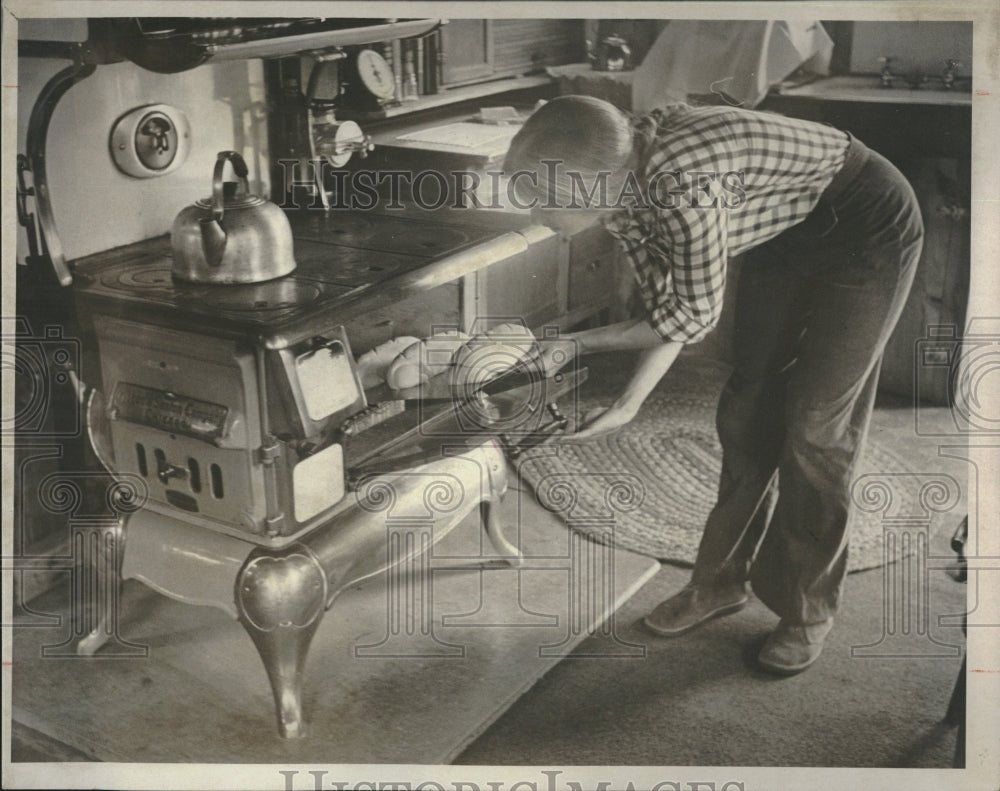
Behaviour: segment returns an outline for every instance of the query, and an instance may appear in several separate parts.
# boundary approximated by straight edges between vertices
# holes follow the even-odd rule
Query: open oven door
[[[424,385],[396,393],[402,411],[382,428],[382,437],[388,432],[392,435],[380,443],[356,443],[348,448],[348,482],[376,474],[412,468],[441,457],[446,450],[474,446],[494,438],[508,458],[516,458],[526,449],[549,441],[565,429],[569,421],[559,410],[557,400],[579,387],[587,379],[588,369],[582,368],[543,377],[529,364],[516,367],[469,393],[461,393],[447,373],[438,375]]]

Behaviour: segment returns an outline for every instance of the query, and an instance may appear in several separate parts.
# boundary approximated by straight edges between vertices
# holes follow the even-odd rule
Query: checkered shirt
[[[690,343],[703,339],[717,323],[721,312],[728,259],[764,242],[806,218],[844,162],[849,136],[829,126],[763,112],[724,107],[690,107],[679,105],[656,111],[639,119],[640,165],[637,175],[643,198],[625,197],[623,210],[614,212],[603,224],[617,238],[632,268],[653,329],[664,339]],[[658,204],[648,200],[650,190],[661,196]]]

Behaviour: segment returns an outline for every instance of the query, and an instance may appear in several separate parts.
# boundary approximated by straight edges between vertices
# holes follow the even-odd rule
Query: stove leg
[[[275,703],[278,720],[279,733],[283,738],[293,739],[305,736],[305,722],[302,710],[301,690],[304,668],[310,644],[321,619],[319,616],[313,623],[306,627],[279,626],[270,631],[263,631],[243,620],[243,625],[253,640],[267,671]]]
[[[282,555],[261,554],[250,558],[240,573],[237,583],[237,601],[241,622],[256,646],[269,678],[276,706],[280,735],[285,738],[302,738],[305,734],[305,723],[302,712],[301,689],[304,670],[310,644],[324,613],[327,590],[326,578],[316,559],[306,551],[293,549]]]
[[[95,555],[90,562],[90,571],[97,583],[94,588],[98,594],[93,602],[83,602],[84,606],[91,605],[96,612],[96,622],[91,630],[80,638],[76,646],[76,654],[80,656],[92,656],[114,637],[120,643],[118,638],[119,618],[121,612],[122,594],[121,568],[125,547],[124,519],[119,519],[114,526],[100,531],[95,538],[98,544]],[[84,542],[89,537],[83,533]],[[145,654],[145,648],[137,652]]]
[[[491,500],[483,500],[480,504],[480,512],[483,529],[497,553],[506,559],[509,566],[514,567],[520,567],[524,560],[523,554],[518,547],[508,540],[504,533],[503,523],[498,514],[498,504]]]

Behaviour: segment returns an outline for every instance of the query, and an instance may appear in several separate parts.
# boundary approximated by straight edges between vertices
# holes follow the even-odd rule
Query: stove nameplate
[[[125,420],[165,431],[211,442],[223,436],[229,411],[226,406],[125,382],[118,382],[112,398],[112,407],[116,410],[118,419]]]

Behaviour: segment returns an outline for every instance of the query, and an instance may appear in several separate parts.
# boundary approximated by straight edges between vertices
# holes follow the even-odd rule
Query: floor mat
[[[597,540],[665,561],[686,565],[693,565],[704,525],[716,498],[722,452],[715,428],[715,407],[728,373],[727,366],[704,360],[687,360],[677,363],[684,375],[668,376],[649,397],[634,420],[617,433],[585,443],[553,443],[524,453],[518,467],[521,478],[533,488],[543,506],[560,515],[570,527]],[[864,491],[862,477],[876,475],[884,482],[889,475],[897,502],[916,502],[921,495],[917,479],[896,474],[911,472],[905,460],[871,437],[855,475],[859,495],[880,498],[884,493],[877,483]],[[854,508],[848,564],[850,572],[873,568],[885,563],[884,515],[880,510]],[[610,404],[616,394],[605,378],[594,387],[586,387],[564,411],[569,415],[585,414],[590,407]],[[907,555],[914,548],[910,544],[893,554],[893,559]]]

